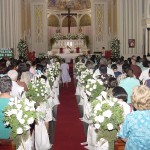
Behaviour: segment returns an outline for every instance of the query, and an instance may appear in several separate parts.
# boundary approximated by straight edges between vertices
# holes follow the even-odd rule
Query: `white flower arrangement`
[[[96,99],[91,102],[91,115],[90,117],[93,124],[97,131],[98,135],[97,139],[99,140],[102,138],[106,140],[110,143],[112,144],[116,138],[117,133],[118,129],[118,127],[123,121],[123,109],[118,103],[116,98],[109,98],[107,97],[107,93],[103,91],[101,95]]]
[[[26,94],[26,96],[30,101],[34,101],[36,102],[36,106],[39,106],[41,102],[42,102],[46,101],[49,96],[48,91],[48,89],[46,85],[46,81],[42,78],[41,79],[40,75],[32,79],[30,83],[28,85],[28,89],[29,89]]]
[[[78,36],[79,39],[84,39],[85,37],[86,36],[82,33],[79,33]]]
[[[82,71],[78,81],[83,85],[85,86],[87,84],[87,80],[92,78],[92,76],[91,72],[87,69]]]
[[[87,69],[84,63],[80,62],[77,62],[75,65],[75,71],[77,76],[80,76],[82,74],[80,73]]]
[[[50,67],[46,69],[46,71],[45,75],[46,75],[50,85],[52,87],[56,78],[60,75],[60,63],[58,62],[54,63],[50,66]]]
[[[103,83],[98,81],[99,80],[92,79],[88,79],[87,81],[86,88],[85,86],[86,91],[85,91],[88,96],[89,96],[89,99],[90,101],[95,100],[99,95],[100,97],[100,95],[104,88],[103,85]]]
[[[52,69],[55,79],[56,79],[60,73],[60,63],[59,62],[55,62],[52,66],[51,71]]]
[[[60,33],[56,33],[53,38],[57,40],[62,40],[63,39],[63,35]]]
[[[37,118],[37,112],[34,106],[35,106],[35,102],[33,101],[29,101],[29,99],[25,98],[21,98],[23,99],[19,100],[16,98],[11,98],[10,101],[4,111],[5,115],[5,116],[4,120],[6,125],[11,127],[12,135],[13,138],[16,138],[17,135],[27,134],[25,133],[30,129],[30,125],[34,123],[34,122]]]

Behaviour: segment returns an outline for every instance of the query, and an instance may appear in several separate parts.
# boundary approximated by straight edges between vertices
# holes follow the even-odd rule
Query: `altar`
[[[58,56],[64,59],[65,59],[66,63],[70,63],[71,59],[74,61],[74,59],[78,56],[83,54],[81,53],[66,53],[62,54],[58,53],[60,54],[55,54]]]
[[[58,40],[53,44],[52,49],[52,53],[55,54],[64,53],[66,52],[61,52],[59,51],[63,49],[64,51],[66,48],[71,49],[69,50],[73,53],[82,53],[87,54],[87,52],[88,50],[86,45],[83,39],[69,39],[71,40],[67,39],[62,39],[64,40]]]
[[[63,59],[66,59],[64,60],[68,63],[70,63],[72,59],[74,61],[75,58],[80,55],[83,55],[83,53],[79,53],[73,52],[75,53],[70,53],[70,49],[64,49],[64,53],[55,53],[55,54],[51,51],[48,51],[47,54],[49,56],[55,55],[60,57]]]
[[[66,48],[68,46],[71,48],[75,48],[79,47],[83,48],[87,48],[85,44],[83,39],[74,39],[76,40],[70,39],[71,40],[66,39],[68,40],[58,40],[54,43],[53,48]]]

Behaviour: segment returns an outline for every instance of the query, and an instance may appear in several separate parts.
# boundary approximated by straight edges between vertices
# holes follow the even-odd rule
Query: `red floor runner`
[[[69,88],[64,87],[64,88],[61,89],[60,98],[60,103],[61,103],[58,108],[58,114],[56,124],[56,128],[55,132],[53,150],[85,150],[85,148],[84,147],[80,145],[80,143],[86,141],[85,138],[82,122],[78,119],[80,118],[76,100],[74,93],[75,93],[75,87],[74,89],[73,79],[71,83],[69,83]]]

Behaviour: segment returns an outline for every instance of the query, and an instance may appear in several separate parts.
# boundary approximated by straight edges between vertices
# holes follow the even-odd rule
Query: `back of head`
[[[18,76],[18,72],[15,70],[10,70],[10,72],[9,70],[7,74],[11,79],[13,81],[17,81]]]
[[[62,63],[65,63],[65,59],[62,59]]]
[[[107,59],[103,57],[100,59],[100,65],[107,65]]]
[[[36,66],[36,70],[38,71],[39,70],[41,72],[43,72],[44,67],[42,65],[38,63]]]
[[[117,79],[113,77],[110,77],[108,80],[108,88],[115,88],[118,84]]]
[[[12,81],[9,76],[5,75],[1,77],[0,78],[0,92],[2,93],[6,93],[11,91],[12,85]]]
[[[134,76],[133,71],[131,68],[127,68],[125,71],[125,72],[127,75],[127,77],[133,77]]]
[[[128,97],[127,93],[124,88],[120,87],[121,86],[116,86],[112,91],[112,95],[116,98],[121,99],[126,102],[127,102],[127,97]]]
[[[130,65],[128,64],[123,64],[122,67],[123,72],[125,72],[126,69],[130,68]]]
[[[21,82],[25,82],[26,84],[27,86],[29,82],[30,82],[31,78],[31,77],[29,72],[23,72],[20,79]]]
[[[136,108],[138,110],[150,110],[150,90],[147,86],[143,85],[139,85],[141,86],[138,86],[133,89],[132,96],[132,101],[134,108]]]
[[[112,64],[111,67],[111,69],[115,70],[116,68],[117,70],[117,65],[116,64]]]
[[[107,74],[107,66],[105,65],[100,65],[99,69],[102,75],[103,74]]]
[[[24,63],[20,63],[18,66],[18,67],[17,71],[20,72],[26,72],[28,69],[26,64]]]

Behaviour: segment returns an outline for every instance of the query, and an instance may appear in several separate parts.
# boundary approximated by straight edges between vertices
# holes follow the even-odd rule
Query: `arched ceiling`
[[[71,7],[71,9],[76,10],[80,10],[89,9],[91,8],[91,4],[90,0],[48,0],[48,7],[49,9],[58,10],[65,10],[69,4],[69,7]]]

